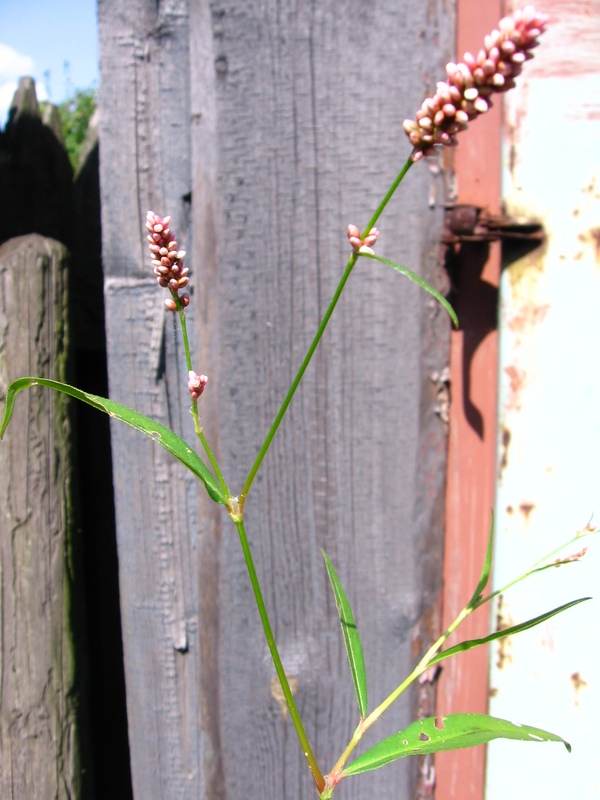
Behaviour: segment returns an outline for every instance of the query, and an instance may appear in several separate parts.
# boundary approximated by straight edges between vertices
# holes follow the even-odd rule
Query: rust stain
[[[503,370],[510,380],[510,396],[507,404],[509,409],[518,410],[521,408],[520,397],[521,392],[525,385],[526,381],[526,375],[525,371],[520,369],[513,365],[509,365]]]
[[[596,181],[595,177],[593,177],[590,182],[588,186],[584,187],[583,192],[583,194],[590,194],[597,198],[598,196],[596,193]]]
[[[508,323],[508,327],[515,333],[521,333],[527,328],[541,323],[545,318],[550,308],[550,304],[535,305],[530,303],[523,305],[517,313],[515,313]]]
[[[527,522],[530,515],[535,506],[533,503],[528,503],[524,502],[519,505],[519,510],[523,515]]]
[[[414,659],[420,658],[423,654],[425,649],[429,647],[431,643],[435,641],[440,634],[441,625],[438,601],[426,607],[421,616],[413,634],[411,645],[411,652]]]
[[[501,439],[501,454],[499,470],[499,479],[501,479],[504,470],[508,463],[508,450],[511,438],[511,432],[506,426],[502,426]]]
[[[507,636],[498,640],[498,656],[496,664],[498,669],[502,670],[506,662],[512,663],[513,659],[510,653],[511,643],[511,637]],[[504,607],[504,602],[503,595],[499,595],[498,606],[496,618],[496,631],[500,631],[505,630],[514,624],[510,616],[506,611]]]
[[[548,248],[548,242],[544,241],[534,250],[525,256],[515,261],[508,266],[505,271],[516,296],[522,295],[524,291],[519,288],[522,281],[527,281],[524,285],[526,288],[525,293],[530,294],[532,283],[536,281],[537,276],[545,272],[546,264],[546,255]],[[524,210],[521,212],[518,208],[511,206],[511,214],[514,216],[520,216],[529,217]]]
[[[588,685],[586,681],[581,677],[580,673],[576,671],[570,677],[570,679],[573,684],[575,691],[578,692],[582,687],[586,687]]]
[[[585,233],[579,234],[579,240],[587,244],[591,242],[594,249],[596,262],[600,264],[600,227],[594,227]]]
[[[600,119],[600,106],[590,104],[582,104],[582,108],[584,112],[584,118],[590,121],[596,121]]]
[[[575,691],[575,706],[579,706],[580,690],[588,686],[588,684],[582,677],[580,673],[576,671],[569,677],[572,683]]]

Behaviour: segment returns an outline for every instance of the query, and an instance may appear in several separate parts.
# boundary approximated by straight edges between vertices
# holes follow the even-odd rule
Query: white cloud
[[[0,127],[3,127],[6,121],[11,101],[17,88],[19,78],[23,76],[31,76],[34,71],[34,60],[29,56],[19,53],[8,45],[0,43]],[[45,95],[43,88],[36,84],[36,89],[38,93],[38,99],[42,99],[40,91]]]
[[[22,76],[32,75],[34,71],[34,60],[29,56],[20,54],[8,45],[0,43],[0,83],[4,83],[10,81],[14,81]]]
[[[17,82],[11,81],[0,85],[0,128],[4,127],[6,122],[11,101],[17,88]]]

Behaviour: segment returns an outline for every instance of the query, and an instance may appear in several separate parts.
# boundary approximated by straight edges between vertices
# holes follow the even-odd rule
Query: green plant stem
[[[379,218],[408,171],[414,162],[411,155],[407,160],[396,178],[392,184],[371,218],[361,236],[364,240],[364,238],[376,224]]]
[[[239,498],[240,511],[243,512],[245,501],[251,486],[281,422],[301,381],[331,317],[352,270],[358,259],[358,254],[353,252],[348,261],[344,272],[336,290],[304,359],[269,430],[247,477]],[[410,157],[403,167],[374,213],[362,235],[363,239],[368,234],[379,218],[406,174],[413,162]]]
[[[319,326],[316,334],[277,414],[253,464],[247,477],[240,496],[240,507],[242,511],[248,493],[258,471],[281,422],[302,379],[329,321],[345,285],[358,258],[357,254],[353,252],[348,261],[343,275],[326,312]]]
[[[426,670],[432,657],[437,653],[447,639],[475,608],[469,605],[462,609],[458,615],[448,628],[428,650],[407,678],[375,709],[363,720],[358,725],[350,741],[327,778],[329,784],[334,786],[339,780],[344,767],[349,757],[367,731],[413,682],[417,678]]]
[[[425,654],[411,673],[375,710],[359,723],[350,741],[332,770],[326,778],[327,789],[321,796],[321,800],[328,800],[341,776],[344,767],[351,754],[366,732],[407,688],[418,677],[427,669],[430,661],[439,651],[448,638],[471,613],[532,574],[557,565],[545,563],[562,550],[586,536],[597,533],[594,529],[588,529],[553,550],[516,578],[486,596],[472,598],[466,607],[462,609],[456,618]]]
[[[224,479],[213,453],[204,435],[200,423],[197,405],[197,401],[193,400],[191,406],[191,411],[194,423],[195,431],[204,449],[213,469],[215,475],[221,486],[226,497],[230,498],[231,494]],[[192,369],[192,362],[184,307],[181,304],[176,292],[171,292],[173,298],[176,302],[181,328],[188,374]]]
[[[325,789],[325,780],[317,763],[301,720],[277,647],[268,616],[246,534],[243,519],[239,517],[232,517],[236,525],[244,555],[247,568],[265,636],[280,684],[303,752],[319,793]]]
[[[489,594],[478,599],[473,602],[473,610],[485,604],[506,591],[533,574],[552,568],[557,568],[567,562],[551,563],[550,559],[561,551],[587,536],[597,534],[599,531],[595,529],[589,529],[582,532],[578,532],[573,538],[556,548],[537,561],[527,570],[514,579],[508,582],[500,588],[495,590]]]

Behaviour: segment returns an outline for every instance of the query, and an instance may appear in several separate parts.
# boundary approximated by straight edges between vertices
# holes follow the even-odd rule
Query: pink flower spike
[[[447,82],[438,82],[435,95],[425,99],[416,114],[416,121],[404,120],[403,128],[413,147],[411,158],[414,163],[423,157],[436,154],[432,144],[450,146],[457,145],[455,121],[460,122],[461,130],[466,128],[466,122],[474,119],[492,106],[491,95],[497,92],[505,92],[513,87],[525,61],[533,57],[532,50],[539,45],[539,38],[547,28],[548,15],[537,11],[533,5],[527,5],[524,9],[515,11],[513,15],[505,17],[499,22],[498,28],[484,38],[484,46],[475,57],[471,52],[465,52],[463,62],[446,64]]]
[[[190,298],[188,294],[178,295],[179,290],[185,287],[189,281],[189,269],[185,267],[183,260],[186,254],[185,250],[180,248],[170,227],[171,217],[167,216],[162,218],[153,211],[147,211],[145,227],[149,233],[147,237],[151,256],[151,262],[158,284],[163,288],[169,288],[171,292],[171,297],[164,301],[168,310],[177,311],[177,299],[183,308],[188,307]]]

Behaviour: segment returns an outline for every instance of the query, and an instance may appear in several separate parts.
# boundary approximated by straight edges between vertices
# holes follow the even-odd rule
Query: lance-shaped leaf
[[[458,319],[454,310],[448,301],[435,289],[426,281],[409,269],[390,260],[374,254],[359,251],[359,256],[372,259],[391,267],[411,280],[433,296],[445,309],[450,316],[455,326],[458,327]]]
[[[120,420],[147,435],[173,455],[203,482],[211,498],[219,503],[225,504],[226,500],[217,481],[197,453],[186,442],[165,426],[125,406],[108,399],[85,392],[64,383],[39,377],[25,377],[12,382],[7,389],[5,410],[0,432],[0,438],[2,438],[11,418],[17,393],[24,389],[39,385],[47,387],[80,400],[112,417]]]
[[[401,758],[411,755],[420,755],[448,750],[458,749],[486,743],[494,739],[500,738],[534,742],[554,741],[563,743],[570,753],[572,746],[561,737],[538,728],[513,723],[483,714],[454,714],[415,721],[404,730],[385,739],[363,754],[342,771],[343,777],[361,773],[376,769]]]
[[[485,558],[478,584],[468,606],[470,608],[475,608],[482,595],[485,588],[488,582],[491,571],[493,552],[494,530],[494,522],[493,509]]]
[[[591,597],[585,597],[569,602],[539,616],[515,625],[492,633],[487,636],[482,638],[464,641],[439,653],[428,662],[430,666],[460,652],[463,652],[488,643],[497,639],[516,634],[536,626],[556,615],[578,604],[591,599]]]
[[[328,574],[333,590],[348,658],[361,718],[365,718],[367,711],[367,684],[362,645],[360,639],[350,604],[331,562],[326,553],[322,551]]]

